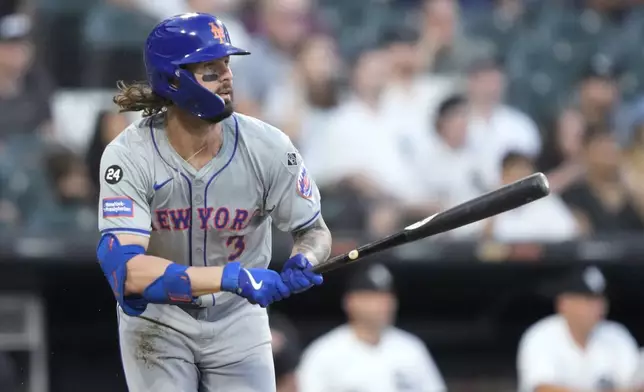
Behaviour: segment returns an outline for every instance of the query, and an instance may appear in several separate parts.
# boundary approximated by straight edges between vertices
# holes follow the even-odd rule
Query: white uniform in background
[[[644,386],[644,348],[640,348],[639,352],[639,356],[638,367],[636,374],[636,385],[640,386]]]
[[[638,369],[639,355],[637,343],[624,325],[610,321],[601,321],[589,337],[589,343],[584,351],[572,339],[565,319],[558,315],[552,315],[536,323],[525,332],[519,346],[517,363],[520,392],[533,392],[537,386],[546,384],[586,391],[621,389],[635,387],[636,374]]]
[[[561,242],[574,240],[579,234],[579,228],[574,216],[558,195],[552,194],[547,197],[499,215],[493,218],[493,238],[500,242]]]
[[[298,372],[299,392],[442,392],[447,390],[442,377],[424,343],[418,338],[393,326],[384,333],[380,342],[377,346],[370,345],[358,339],[349,326],[345,325],[336,328],[312,343],[305,351]]]

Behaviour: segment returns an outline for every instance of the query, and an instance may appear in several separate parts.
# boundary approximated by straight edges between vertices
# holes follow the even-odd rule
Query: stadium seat
[[[603,50],[611,54],[616,60],[624,73],[620,78],[620,88],[624,99],[630,100],[641,94],[644,90],[644,47],[642,44],[642,37],[644,37],[644,7],[640,7],[634,10],[630,16],[624,23],[621,31],[610,45],[606,45]]]
[[[0,326],[0,353],[16,352],[28,354],[28,359],[26,364],[27,369],[21,369],[21,373],[26,373],[26,385],[22,385],[20,390],[26,392],[43,392],[49,390],[49,369],[48,358],[51,354],[48,350],[48,341],[46,327],[46,310],[44,301],[38,294],[31,294],[15,293],[9,294],[5,293],[0,298],[0,318],[2,322]],[[7,385],[3,383],[0,387]],[[11,388],[9,392],[15,391]]]
[[[547,17],[543,17],[529,34],[525,34],[512,45],[508,52],[508,70],[512,83],[509,94],[513,102],[518,102],[521,107],[537,118],[548,117],[571,95],[591,58],[604,48],[615,45],[618,35],[615,27],[610,20],[590,11],[579,14],[568,10],[564,7],[559,7],[560,12],[556,14],[547,13]]]
[[[466,19],[466,31],[468,35],[485,40],[493,49],[495,53],[500,54],[506,53],[515,41],[517,36],[522,33],[522,26],[521,19],[515,22],[503,19],[494,13],[478,12],[475,14],[469,15]]]

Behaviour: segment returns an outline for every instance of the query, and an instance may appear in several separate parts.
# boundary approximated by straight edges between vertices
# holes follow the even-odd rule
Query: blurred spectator
[[[310,19],[313,5],[310,0],[272,0],[258,2],[259,21],[261,36],[254,38],[248,50],[253,54],[239,62],[235,77],[235,86],[237,106],[237,110],[242,113],[262,118],[267,102],[267,94],[272,86],[286,83],[293,71],[295,56],[302,43],[306,38],[311,28]]]
[[[642,201],[635,198],[636,194],[627,185],[621,173],[621,152],[614,135],[605,128],[599,127],[591,127],[586,132],[584,138],[583,157],[586,168],[586,174],[582,179],[562,193],[562,198],[574,213],[583,232],[595,234],[615,234],[626,231],[644,231],[644,225]]]
[[[561,111],[553,126],[548,129],[546,135],[543,148],[537,162],[537,169],[547,174],[552,192],[561,192],[571,184],[580,179],[584,171],[584,166],[582,160],[582,147],[584,134],[586,127],[585,121],[581,113],[575,109],[570,107]]]
[[[624,179],[627,186],[632,192],[635,201],[644,200],[644,181],[641,180],[644,178],[644,118],[640,118],[638,122],[636,122],[632,136],[631,142],[623,153],[623,169]]]
[[[369,49],[358,54],[351,74],[352,90],[348,99],[343,102],[330,120],[328,128],[324,133],[324,140],[317,146],[321,150],[314,156],[320,159],[309,159],[307,163],[313,176],[321,187],[330,188],[341,185],[351,189],[374,206],[374,210],[370,215],[370,228],[372,235],[381,235],[390,231],[403,219],[409,218],[408,213],[415,215],[426,206],[428,199],[423,185],[418,176],[418,168],[413,166],[405,149],[403,126],[396,117],[390,116],[383,107],[382,96],[387,80],[383,75],[389,75],[389,67],[387,52],[379,49]]]
[[[421,39],[419,45],[419,54],[425,69],[431,73],[448,74],[457,75],[462,74],[473,60],[490,55],[492,48],[482,42],[465,35],[461,26],[458,5],[457,1],[447,0],[425,0],[421,17]]]
[[[578,93],[578,106],[587,123],[592,126],[614,125],[619,96],[618,84],[617,83],[618,72],[614,63],[608,58],[601,56],[597,56],[592,59],[579,84]]]
[[[352,86],[351,96],[341,104],[331,120],[326,130],[324,143],[318,147],[324,150],[321,161],[309,160],[308,164],[318,183],[324,186],[352,178],[356,184],[356,188],[364,193],[397,196],[395,192],[406,192],[400,187],[408,185],[413,189],[413,184],[406,182],[404,160],[400,152],[397,140],[397,128],[385,114],[382,105],[382,94],[387,80],[382,76],[388,74],[389,68],[386,52],[376,49],[369,49],[359,54],[353,67],[351,82]]]
[[[467,148],[468,103],[462,95],[455,95],[447,98],[439,105],[436,116],[435,125],[431,130],[425,132],[433,134],[431,138],[426,138],[427,150],[423,152],[422,174],[419,179],[427,184],[428,192],[435,203],[437,210],[451,207],[484,193],[479,165],[476,155],[471,154]],[[482,223],[475,223],[447,233],[447,235],[462,238],[480,234]]]
[[[534,159],[541,152],[541,140],[539,131],[535,123],[528,116],[516,109],[503,103],[506,86],[506,79],[505,74],[499,63],[493,60],[486,59],[474,62],[469,70],[468,87],[468,101],[470,105],[469,142],[471,153],[478,155],[482,166],[485,186],[489,189],[494,189],[500,180],[501,164],[504,155],[510,151],[517,151]]]
[[[285,83],[281,83],[271,86],[267,95],[264,120],[275,125],[288,135],[299,150],[307,162],[315,162],[322,158],[316,156],[324,151],[318,147],[323,141],[331,118],[340,100],[341,88],[339,78],[342,64],[338,54],[336,44],[330,36],[319,34],[315,34],[303,41],[296,59],[295,67],[291,76]]]
[[[12,14],[8,15],[0,15],[0,138],[12,133],[35,132],[49,133],[51,125],[51,117],[50,100],[52,92],[52,87],[47,75],[43,70],[34,65],[34,47],[31,40],[32,20],[26,14]]]
[[[40,234],[73,232],[85,232],[93,230],[97,225],[96,203],[94,199],[95,191],[92,186],[83,160],[72,152],[61,147],[50,153],[47,158],[47,172],[52,188],[52,197],[49,203],[44,202],[37,206],[32,218],[28,224],[28,229],[31,233]]]
[[[118,113],[114,113],[110,111],[101,111],[98,115],[94,129],[94,133],[85,156],[85,160],[93,189],[98,191],[100,183],[100,161],[105,147],[129,125],[128,119],[125,115]]]
[[[269,317],[269,321],[272,337],[273,358],[276,376],[277,392],[298,392],[296,372],[300,359],[302,349],[299,340],[298,334],[296,329],[286,317],[278,313],[270,312]]]
[[[618,323],[605,320],[608,304],[605,296],[606,284],[605,279],[600,270],[594,267],[589,267],[580,271],[576,270],[559,281],[551,282],[544,290],[544,294],[554,295],[557,314],[546,317],[533,325],[524,333],[519,346],[517,363],[520,388],[520,392],[580,391],[634,391],[638,385],[634,385],[639,356],[637,343],[626,328]]]
[[[488,222],[489,235],[495,240],[501,242],[558,242],[572,240],[578,236],[579,230],[577,223],[573,215],[558,195],[553,194],[516,209],[511,210],[492,218]],[[531,158],[521,154],[511,152],[504,157],[502,167],[502,180],[501,185],[507,185],[535,173],[535,168]]]
[[[409,149],[413,150],[414,145],[418,140],[425,141],[428,136],[427,130],[432,128],[434,119],[426,113],[434,113],[440,102],[449,94],[455,91],[457,82],[454,78],[435,74],[426,74],[422,67],[422,60],[417,49],[419,37],[415,31],[404,27],[397,28],[386,31],[381,38],[381,43],[384,47],[391,65],[391,74],[387,81],[387,85],[383,94],[383,107],[404,126],[411,136]]]
[[[300,392],[353,391],[367,390],[371,392],[405,390],[437,392],[446,390],[444,382],[430,354],[422,341],[413,335],[392,326],[397,308],[397,300],[394,292],[392,276],[385,266],[377,263],[355,271],[349,282],[348,289],[343,299],[343,307],[349,323],[338,327],[316,340],[305,350],[298,373]]]

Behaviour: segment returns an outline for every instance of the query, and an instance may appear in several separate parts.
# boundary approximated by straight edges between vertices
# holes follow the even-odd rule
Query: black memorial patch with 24
[[[109,167],[108,167],[105,173],[104,177],[105,181],[109,184],[117,184],[122,179],[123,175],[123,171],[121,167],[117,165],[113,165]]]

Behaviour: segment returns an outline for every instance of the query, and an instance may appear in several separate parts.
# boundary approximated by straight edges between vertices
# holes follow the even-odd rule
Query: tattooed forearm
[[[314,224],[305,229],[293,232],[294,244],[292,255],[299,253],[301,253],[314,265],[316,265],[327,260],[330,254],[332,241],[331,234],[322,217],[320,216]]]

